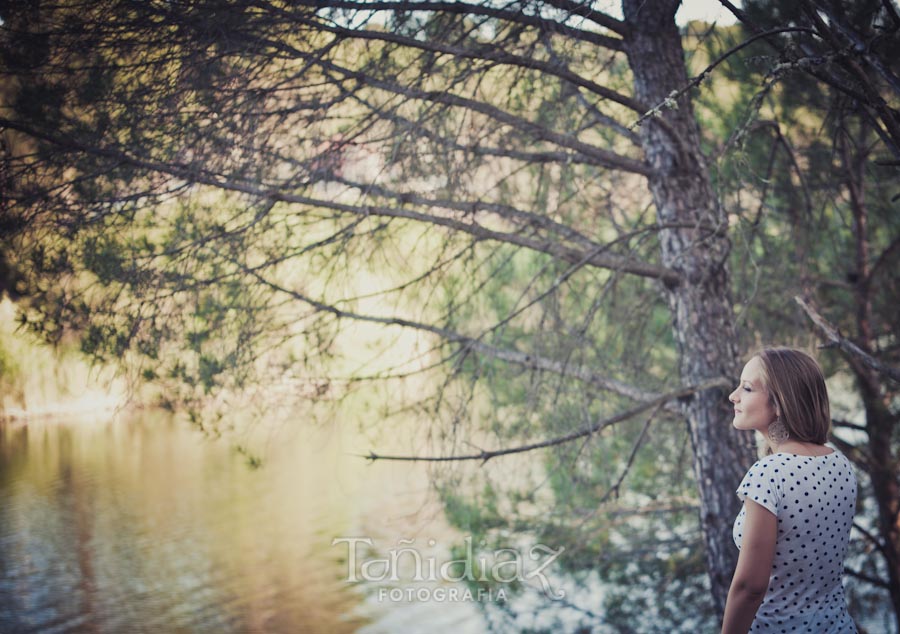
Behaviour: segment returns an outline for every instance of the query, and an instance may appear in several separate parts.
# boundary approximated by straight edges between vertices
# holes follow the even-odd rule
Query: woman
[[[744,367],[738,388],[728,397],[734,405],[734,427],[740,430],[754,430],[765,434],[771,453],[752,465],[737,490],[745,503],[734,524],[733,535],[740,552],[725,609],[722,634],[769,633],[854,633],[858,631],[848,613],[842,586],[842,574],[856,502],[857,482],[847,457],[824,444],[830,427],[830,411],[823,373],[814,359],[799,350],[770,347],[759,352]]]

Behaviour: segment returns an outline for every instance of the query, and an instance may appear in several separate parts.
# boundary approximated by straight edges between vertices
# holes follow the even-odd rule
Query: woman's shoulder
[[[771,454],[758,459],[746,472],[744,478],[744,482],[750,481],[765,476],[774,475],[778,470],[781,465],[781,461],[777,454]]]
[[[775,465],[782,464],[784,456],[779,454],[769,454],[758,459],[748,470],[748,472],[756,470],[763,470]]]

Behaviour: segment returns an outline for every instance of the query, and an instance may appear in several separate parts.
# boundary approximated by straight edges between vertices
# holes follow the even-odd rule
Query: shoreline
[[[0,410],[0,425],[26,425],[33,423],[53,422],[63,419],[80,419],[86,417],[101,417],[106,420],[131,407],[125,400],[112,395],[89,394],[80,398],[59,402],[36,408],[18,407],[5,407]]]

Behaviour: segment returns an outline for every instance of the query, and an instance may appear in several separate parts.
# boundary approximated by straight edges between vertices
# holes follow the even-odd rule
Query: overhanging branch
[[[580,153],[595,160],[601,165],[610,169],[625,171],[649,177],[652,173],[652,169],[646,162],[597,147],[566,134],[554,131],[490,104],[458,95],[450,92],[434,90],[430,91],[413,88],[373,77],[365,73],[352,70],[322,59],[311,60],[325,70],[340,74],[347,79],[352,79],[362,84],[410,99],[414,99],[463,109],[484,115],[497,122],[525,133],[539,141],[545,141]],[[311,55],[295,49],[294,54],[301,58],[310,59]]]
[[[141,158],[117,148],[91,146],[72,139],[36,129],[0,116],[0,127],[16,130],[68,150],[82,152],[183,179],[189,182],[250,195],[265,199],[334,210],[355,215],[401,218],[449,228],[471,235],[479,239],[503,242],[543,253],[570,263],[584,262],[588,265],[661,280],[668,285],[678,285],[681,280],[680,275],[668,268],[610,253],[596,253],[585,259],[585,252],[553,241],[489,229],[478,224],[447,216],[439,216],[402,208],[376,205],[353,205],[303,196],[284,191],[276,187],[267,187],[189,165]]]
[[[496,6],[474,4],[463,2],[392,1],[374,2],[357,2],[353,0],[301,0],[303,6],[326,8],[335,8],[365,11],[393,11],[398,12],[421,11],[472,16],[477,15],[494,18],[537,28],[543,32],[557,33],[579,40],[590,42],[614,50],[623,50],[623,45],[620,39],[593,32],[568,26],[554,20],[545,19],[536,15],[529,15],[517,10],[507,10]]]
[[[622,105],[638,113],[645,112],[648,108],[633,98],[615,91],[583,77],[563,66],[536,59],[523,57],[502,51],[484,48],[473,50],[429,40],[419,40],[389,32],[347,28],[303,19],[304,23],[343,37],[388,42],[420,50],[445,54],[464,59],[480,60],[539,71],[544,74],[557,77],[589,91],[599,96]]]
[[[468,349],[496,359],[533,370],[544,371],[578,380],[600,390],[616,393],[637,401],[651,402],[655,399],[660,398],[658,394],[641,390],[623,382],[600,376],[583,367],[575,366],[537,355],[514,350],[505,349],[485,343],[479,339],[433,325],[396,317],[385,317],[356,313],[340,309],[334,306],[311,298],[291,289],[286,288],[266,278],[254,269],[239,265],[244,271],[266,286],[291,297],[312,307],[318,311],[329,313],[341,318],[390,326],[398,326],[431,333],[440,337],[445,341],[461,345]]]
[[[730,381],[724,377],[719,377],[695,386],[688,386],[667,393],[612,417],[602,419],[569,434],[563,436],[521,446],[494,450],[483,450],[478,453],[453,456],[425,456],[381,455],[371,452],[364,457],[372,461],[379,460],[441,462],[479,460],[483,464],[491,458],[525,452],[562,444],[596,433],[607,427],[626,420],[648,410],[660,407],[673,400],[687,397],[703,390],[730,385]]]

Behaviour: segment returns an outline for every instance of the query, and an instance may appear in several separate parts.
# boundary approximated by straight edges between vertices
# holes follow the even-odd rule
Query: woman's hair
[[[771,347],[760,350],[755,356],[760,360],[763,370],[763,379],[771,400],[776,407],[791,439],[818,444],[825,444],[831,426],[830,407],[823,373],[817,362],[808,354],[800,350],[784,347]]]

